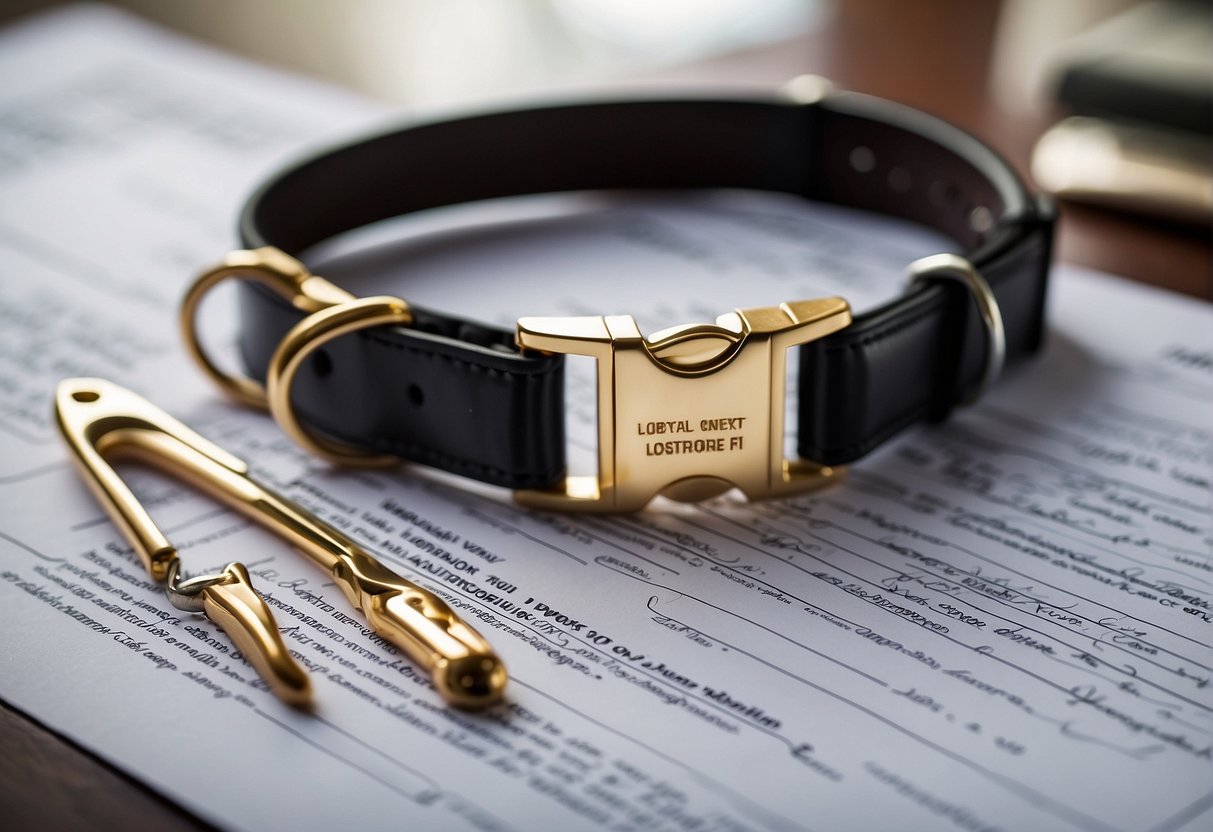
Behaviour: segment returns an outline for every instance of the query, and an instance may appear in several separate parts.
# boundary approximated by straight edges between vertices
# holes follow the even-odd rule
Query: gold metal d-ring
[[[281,341],[270,360],[267,373],[268,407],[276,422],[296,443],[312,453],[340,465],[367,467],[384,467],[400,463],[397,456],[375,454],[320,438],[306,430],[297,417],[291,401],[291,387],[296,374],[305,359],[315,350],[334,339],[359,330],[386,325],[408,326],[414,319],[406,301],[388,296],[373,296],[350,301],[311,314],[292,328]]]
[[[229,397],[244,405],[265,409],[268,405],[266,389],[258,382],[249,378],[230,374],[216,365],[204,349],[198,336],[196,317],[202,298],[218,284],[230,278],[253,280],[272,289],[301,311],[311,313],[352,301],[355,297],[321,277],[312,275],[302,263],[279,249],[267,246],[253,250],[236,250],[227,255],[221,263],[201,274],[186,292],[180,311],[180,324],[187,350],[198,365]]]

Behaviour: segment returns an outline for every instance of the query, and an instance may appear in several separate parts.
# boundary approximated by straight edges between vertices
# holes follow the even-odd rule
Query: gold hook
[[[296,416],[291,399],[292,382],[303,361],[316,349],[336,338],[364,329],[381,326],[410,326],[414,315],[406,301],[392,296],[357,298],[324,278],[311,273],[303,263],[271,245],[256,249],[232,251],[217,265],[202,273],[187,290],[180,311],[180,325],[188,353],[200,368],[227,396],[246,406],[268,410],[282,428],[301,447],[336,464],[363,467],[383,467],[400,464],[400,457],[375,453],[323,438],[307,429]],[[230,279],[249,280],[267,287],[307,315],[289,330],[269,361],[266,384],[222,370],[209,355],[198,336],[197,319],[202,300],[217,285]]]
[[[218,366],[203,346],[197,330],[197,319],[203,298],[217,285],[230,279],[251,280],[269,288],[307,315],[355,300],[354,296],[323,278],[311,274],[303,263],[276,248],[267,246],[258,249],[233,251],[219,264],[200,275],[188,289],[182,303],[179,320],[188,353],[207,376],[213,380],[225,394],[243,405],[263,409],[269,407],[265,387],[254,379],[230,374]]]
[[[81,378],[61,381],[55,398],[59,424],[91,488],[138,551],[147,569],[159,582],[167,579],[177,553],[106,459],[125,458],[143,462],[175,474],[287,540],[332,575],[352,605],[363,612],[372,628],[432,673],[437,691],[454,705],[466,708],[481,708],[500,700],[508,677],[504,665],[481,636],[457,616],[441,598],[399,576],[337,530],[250,478],[247,465],[129,390],[100,379]],[[252,638],[246,628],[240,637]]]
[[[306,707],[311,699],[310,679],[286,648],[268,605],[252,586],[247,570],[240,563],[230,563],[220,574],[179,580],[180,556],[112,466],[109,460],[134,459],[192,480],[211,472],[218,476],[239,476],[246,466],[129,391],[103,380],[86,378],[61,381],[56,394],[56,414],[62,432],[87,483],[134,548],[154,580],[164,584],[167,597],[177,608],[204,613],[224,630],[275,694],[292,706]]]

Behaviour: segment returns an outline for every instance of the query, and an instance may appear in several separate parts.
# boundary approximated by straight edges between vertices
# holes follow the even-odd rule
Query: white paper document
[[[799,498],[750,504],[728,496],[696,507],[663,502],[640,514],[611,518],[528,512],[502,492],[413,466],[371,473],[335,470],[295,449],[266,416],[226,405],[187,361],[175,329],[176,304],[192,276],[228,251],[238,204],[260,178],[307,145],[364,128],[383,114],[353,97],[208,52],[106,11],[86,7],[0,33],[0,501],[0,697],[221,828],[803,830],[1206,830],[1213,817],[1213,310],[1209,305],[1072,269],[1055,270],[1047,349],[1009,371],[982,403],[907,434],[852,467],[841,486]],[[915,227],[771,195],[717,193],[533,199],[439,212],[392,225],[371,253],[317,252],[315,269],[360,295],[383,292],[506,326],[522,314],[637,314],[646,332],[748,306],[839,293],[861,311],[900,292],[904,265],[946,244]],[[216,625],[173,608],[71,468],[50,413],[58,379],[97,374],[134,389],[251,464],[258,476],[348,534],[397,571],[440,594],[493,644],[512,674],[505,702],[482,714],[447,708],[423,672],[370,630],[321,571],[282,542],[182,485],[131,466],[122,470],[194,574],[245,562],[315,687],[316,711],[297,713],[273,698]],[[584,373],[570,380],[571,446],[590,457],[595,405]],[[211,334],[230,340],[219,308]]]

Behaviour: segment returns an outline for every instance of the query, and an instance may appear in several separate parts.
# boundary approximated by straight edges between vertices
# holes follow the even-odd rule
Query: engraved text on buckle
[[[680,501],[700,501],[736,486],[752,500],[814,489],[837,474],[837,470],[784,456],[785,373],[788,349],[842,329],[852,321],[848,304],[842,298],[828,298],[732,312],[719,317],[715,325],[699,324],[671,328],[644,338],[631,316],[548,318],[523,318],[518,321],[517,336],[519,347],[555,353],[588,355],[597,359],[598,421],[598,476],[570,476],[554,489],[516,492],[520,502],[537,508],[625,513],[642,508],[658,493]]]

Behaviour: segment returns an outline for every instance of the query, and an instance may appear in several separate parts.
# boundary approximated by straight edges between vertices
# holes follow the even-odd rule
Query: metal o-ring
[[[945,280],[957,282],[966,287],[976,303],[985,330],[986,346],[982,373],[976,385],[965,397],[962,403],[966,405],[976,402],[1001,374],[1005,362],[1006,350],[1005,331],[1000,308],[996,298],[988,283],[967,259],[953,254],[938,254],[915,261],[909,268],[909,285],[913,286],[922,282]]]
[[[283,431],[302,447],[312,453],[339,465],[366,467],[383,467],[400,463],[398,457],[372,453],[317,437],[303,426],[296,414],[291,399],[291,388],[295,377],[304,360],[314,351],[330,341],[358,330],[387,325],[406,326],[412,324],[413,317],[407,303],[399,298],[378,296],[362,298],[325,309],[308,316],[293,327],[281,341],[270,361],[267,373],[267,389],[269,410]]]
[[[201,344],[197,329],[197,313],[202,300],[211,289],[228,279],[246,279],[260,283],[289,299],[298,295],[302,281],[311,276],[302,265],[287,255],[268,249],[232,251],[218,266],[203,273],[189,288],[181,305],[179,321],[187,351],[205,374],[213,380],[222,391],[235,401],[248,406],[264,409],[268,406],[266,390],[260,383],[250,378],[232,375],[219,367],[211,358]]]
[[[230,582],[229,576],[223,572],[216,574],[199,576],[188,579],[180,579],[180,558],[175,556],[169,565],[164,587],[167,598],[174,607],[193,612],[204,612],[205,608],[203,591],[209,587]]]

